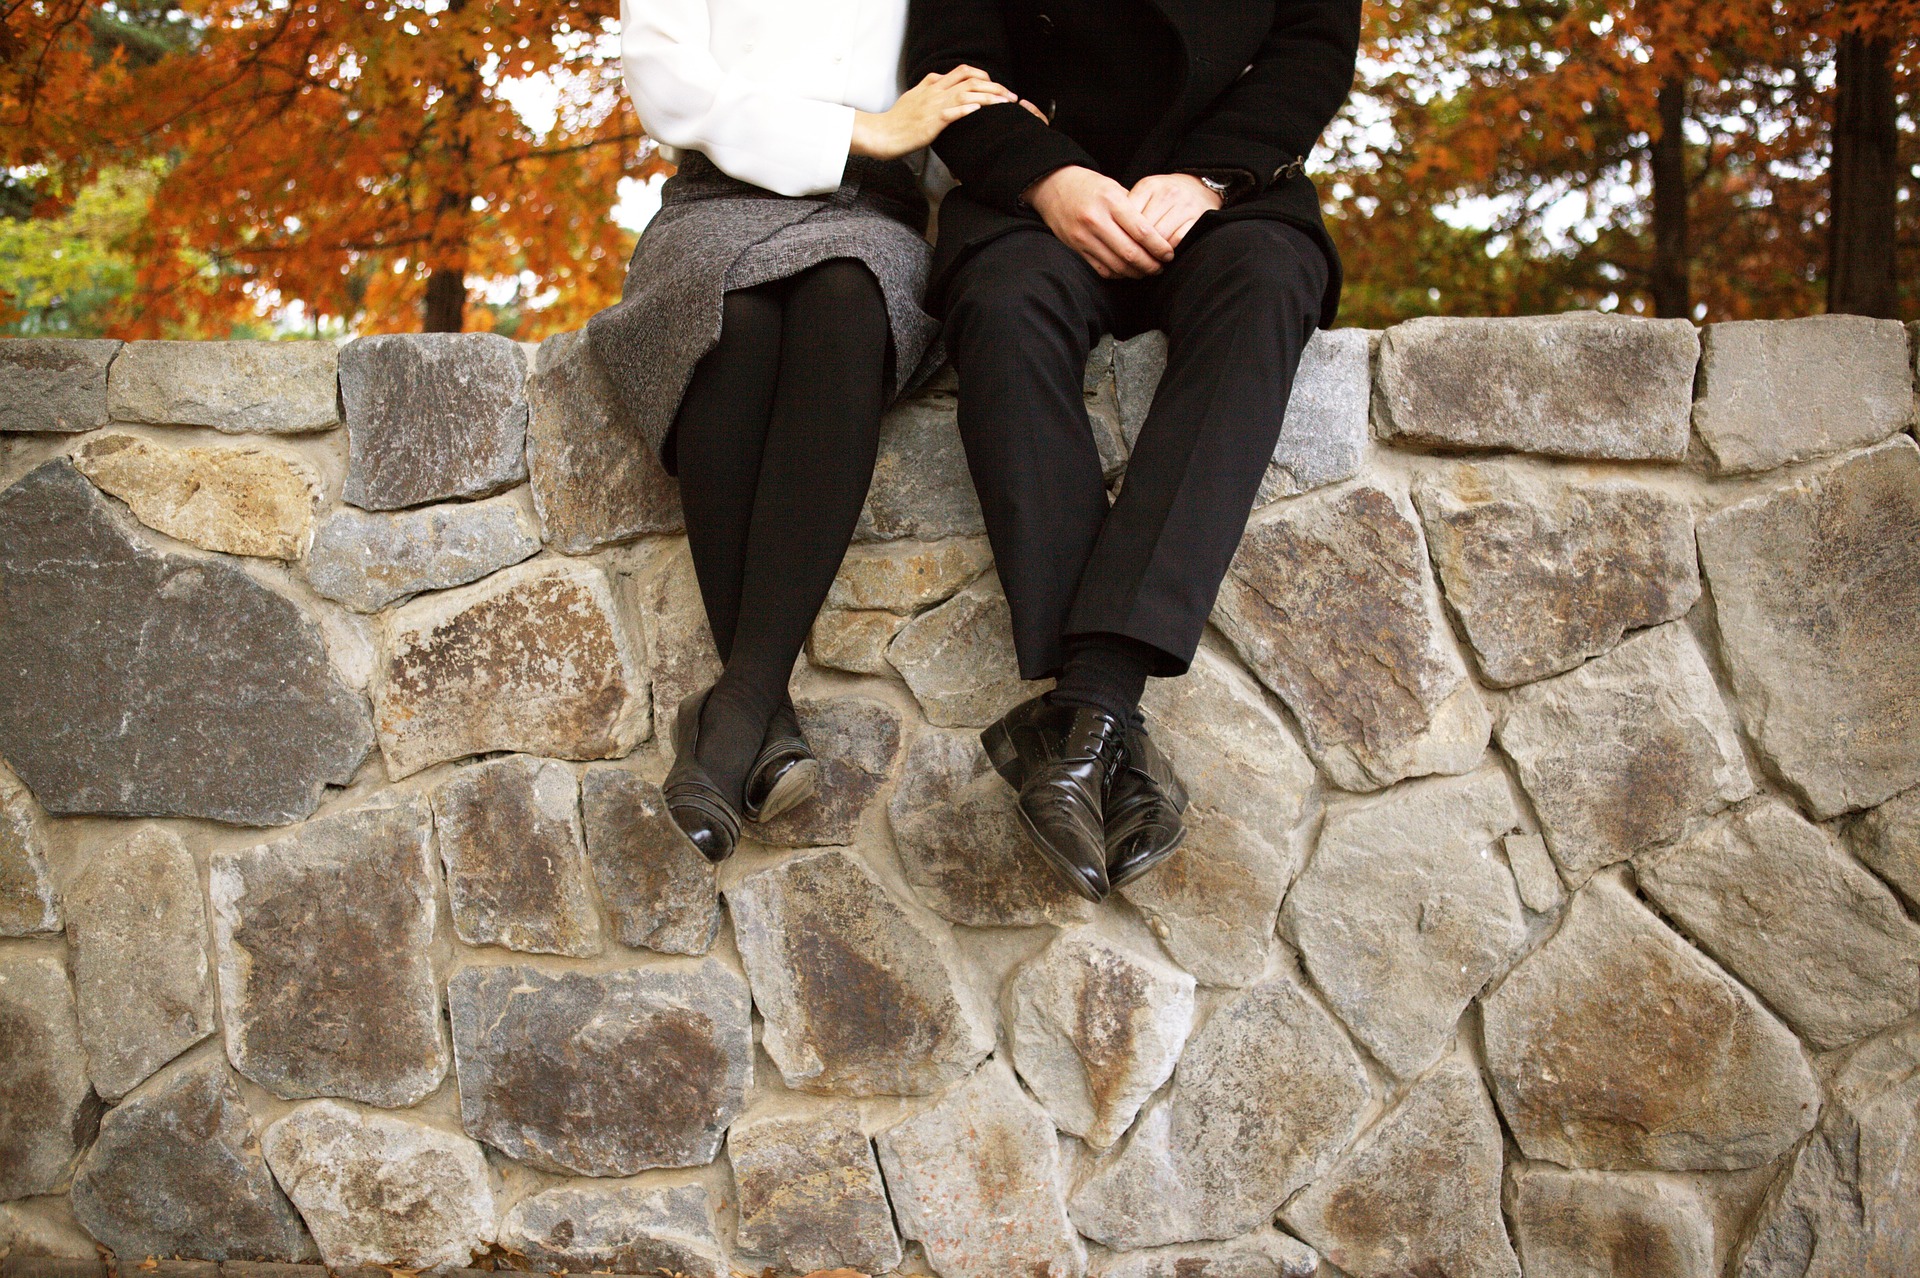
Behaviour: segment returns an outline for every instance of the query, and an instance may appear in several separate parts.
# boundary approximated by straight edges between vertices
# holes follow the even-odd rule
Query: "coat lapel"
[[[1181,87],[1169,112],[1144,140],[1135,157],[1136,165],[1153,163],[1150,157],[1165,155],[1209,103],[1237,77],[1256,52],[1273,19],[1274,0],[1150,0],[1180,36],[1185,54],[1185,71]]]

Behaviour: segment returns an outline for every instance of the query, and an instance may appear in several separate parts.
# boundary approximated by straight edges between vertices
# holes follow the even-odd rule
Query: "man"
[[[961,184],[943,201],[928,307],[943,316],[960,383],[959,425],[1010,608],[1023,678],[1058,677],[1054,691],[1014,710],[982,735],[994,766],[1020,790],[1020,816],[1035,845],[1078,892],[1096,901],[1169,854],[1183,837],[1184,789],[1147,737],[1137,707],[1148,676],[1175,677],[1188,669],[1275,445],[1304,342],[1335,315],[1341,275],[1303,159],[1349,93],[1357,49],[1361,0],[913,0],[908,35],[909,82],[970,63],[1027,101],[984,107],[947,127],[934,148]],[[1084,361],[1102,332],[1123,338],[1156,327],[1168,332],[1170,360],[1111,507],[1081,390]]]

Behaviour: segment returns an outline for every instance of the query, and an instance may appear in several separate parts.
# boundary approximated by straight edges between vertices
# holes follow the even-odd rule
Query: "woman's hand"
[[[898,158],[928,146],[949,123],[986,105],[1019,101],[1018,97],[993,81],[984,72],[964,64],[943,75],[929,75],[908,91],[885,113],[856,112],[850,151],[854,155],[887,160]]]
[[[1177,247],[1195,222],[1206,212],[1219,209],[1222,204],[1222,197],[1195,177],[1185,174],[1159,174],[1144,177],[1133,186],[1128,196],[1129,202],[1144,220],[1155,228],[1171,246]]]

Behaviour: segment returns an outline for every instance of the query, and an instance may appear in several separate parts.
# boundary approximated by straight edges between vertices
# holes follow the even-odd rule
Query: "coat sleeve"
[[[622,64],[625,85],[647,134],[665,145],[701,151],[730,176],[787,196],[829,193],[840,185],[851,146],[855,109],[756,83],[722,68],[710,53],[708,0],[622,0]]]
[[[1359,43],[1361,0],[1276,0],[1274,23],[1252,63],[1176,145],[1170,168],[1176,171],[1240,169],[1254,176],[1256,194],[1275,182],[1278,170],[1307,156],[1350,93]]]
[[[1019,196],[1037,179],[1068,165],[1098,166],[1082,147],[1017,104],[989,105],[948,125],[934,142],[933,149],[974,200],[1006,213],[1020,212]],[[908,83],[916,83],[927,74],[943,74],[962,64],[972,65],[1017,92],[1011,48],[999,0],[918,0],[910,5],[907,38]]]

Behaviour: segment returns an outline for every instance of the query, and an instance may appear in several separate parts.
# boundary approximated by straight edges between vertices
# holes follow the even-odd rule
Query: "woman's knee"
[[[862,260],[850,258],[835,258],[820,263],[803,272],[796,281],[791,301],[831,316],[847,318],[885,316],[885,298],[877,278]]]

